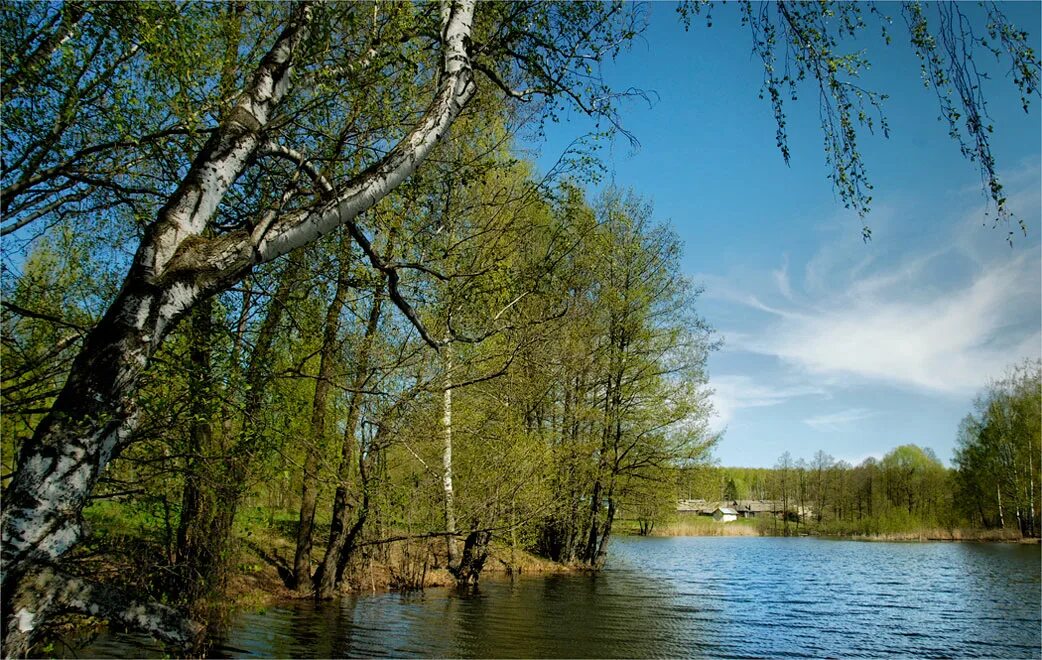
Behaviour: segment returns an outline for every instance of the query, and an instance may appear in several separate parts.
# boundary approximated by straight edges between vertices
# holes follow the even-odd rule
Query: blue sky
[[[979,172],[962,158],[938,117],[937,99],[921,84],[917,60],[903,44],[902,22],[895,16],[893,47],[866,41],[873,64],[864,86],[886,92],[890,139],[865,135],[861,146],[875,187],[869,244],[861,240],[861,221],[838,201],[826,176],[816,98],[810,90],[788,107],[791,163],[786,167],[775,145],[771,107],[757,98],[762,72],[734,5],[716,6],[711,30],[697,20],[685,34],[670,3],[651,3],[649,29],[631,50],[603,69],[606,80],[616,89],[637,87],[658,93],[653,107],[634,101],[623,106],[623,123],[641,142],[636,151],[623,139],[602,149],[611,182],[632,188],[653,201],[658,219],[670,222],[685,243],[684,272],[706,288],[698,309],[724,338],[725,347],[710,358],[710,377],[717,411],[713,427],[726,431],[715,453],[723,465],[771,466],[784,451],[809,459],[818,448],[853,464],[907,442],[931,448],[947,463],[952,456],[958,424],[983,386],[1017,360],[1040,355],[1042,312],[1042,226],[1042,138],[1038,98],[1027,115],[1012,84],[998,68],[985,90],[996,129],[993,147],[1013,210],[1027,223],[1029,233],[1007,244],[1007,229],[987,222]],[[548,168],[572,139],[593,128],[584,117],[569,115],[548,129],[539,163]],[[1030,31],[1037,52],[1040,3],[1002,5],[1016,24]]]

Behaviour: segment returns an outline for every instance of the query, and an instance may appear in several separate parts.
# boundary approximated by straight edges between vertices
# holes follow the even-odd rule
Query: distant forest
[[[886,534],[925,528],[1019,529],[1023,536],[1038,537],[1040,529],[1040,407],[1042,403],[1042,371],[1037,361],[1016,366],[977,398],[973,411],[962,420],[952,468],[945,467],[931,449],[908,443],[894,448],[879,460],[870,457],[855,467],[819,449],[809,461],[784,452],[773,468],[750,468],[703,466],[684,471],[678,479],[678,496],[682,499],[703,499],[714,503],[741,500],[774,500],[781,503],[781,510],[806,512],[805,516],[788,516],[782,523],[784,533]]]

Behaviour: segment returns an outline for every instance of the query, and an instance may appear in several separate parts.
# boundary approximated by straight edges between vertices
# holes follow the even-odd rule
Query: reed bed
[[[755,521],[737,521],[726,523],[718,522],[706,517],[691,517],[654,527],[651,536],[758,536],[762,535]]]
[[[872,534],[834,534],[836,536],[861,540],[882,541],[970,541],[993,542],[1037,542],[1037,539],[1023,539],[1017,529],[989,529],[955,528],[951,529],[939,528],[924,528],[924,529]]]

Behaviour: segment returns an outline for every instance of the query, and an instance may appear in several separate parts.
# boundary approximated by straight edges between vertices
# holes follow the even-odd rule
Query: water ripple
[[[619,539],[614,542],[610,564],[601,575],[525,577],[512,581],[486,578],[479,592],[465,595],[444,588],[406,597],[395,594],[350,597],[337,604],[294,603],[237,618],[216,651],[222,657],[731,657],[735,658],[920,657],[1040,657],[1040,547],[957,544],[860,543],[811,539],[743,538]],[[80,656],[159,656],[162,652],[139,638],[114,634],[103,637]]]

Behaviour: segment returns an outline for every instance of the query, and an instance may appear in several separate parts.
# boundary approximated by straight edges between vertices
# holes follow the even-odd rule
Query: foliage
[[[771,533],[802,533],[876,535],[918,531],[924,529],[952,529],[963,523],[953,491],[954,472],[945,468],[930,449],[910,444],[896,447],[879,460],[870,457],[856,467],[836,460],[823,451],[817,451],[811,462],[795,460],[786,452],[774,468],[741,468],[701,466],[680,474],[680,491],[684,499],[702,499],[712,502],[735,500],[758,500],[772,503],[778,514],[766,516],[766,532]]]
[[[1021,534],[1035,536],[1039,535],[1039,508],[1042,504],[1040,469],[1042,429],[1040,414],[1042,407],[1042,366],[1037,360],[1025,362],[1010,369],[1006,376],[994,382],[976,400],[975,411],[964,418],[960,426],[955,463],[957,467],[956,479],[961,513],[979,525],[1004,528],[1015,525]]]

